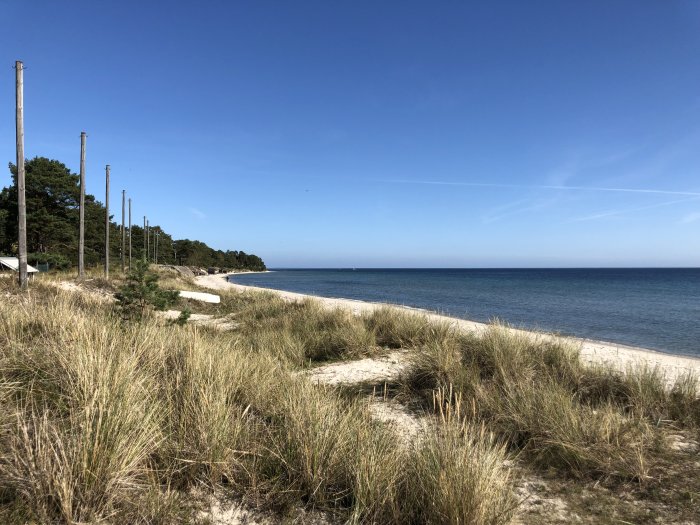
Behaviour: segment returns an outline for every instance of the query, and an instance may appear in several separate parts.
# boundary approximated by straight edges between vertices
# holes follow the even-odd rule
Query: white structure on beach
[[[14,257],[0,257],[0,273],[10,271],[19,272],[19,262],[18,258]],[[32,275],[35,273],[39,273],[37,269],[27,264],[27,271],[28,275]]]
[[[220,303],[220,297],[219,295],[201,292],[187,291],[180,291],[179,294],[180,297],[192,299],[209,303],[213,303],[216,304]]]

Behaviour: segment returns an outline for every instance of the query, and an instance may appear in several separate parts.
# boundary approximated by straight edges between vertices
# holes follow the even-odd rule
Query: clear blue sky
[[[112,164],[112,206],[116,211],[122,187],[134,200],[135,217],[146,215],[179,238],[198,238],[220,249],[240,249],[261,255],[270,266],[327,267],[643,266],[700,265],[700,1],[657,0],[425,2],[403,1],[297,1],[117,2],[0,0],[0,71],[0,160],[14,162],[14,59],[25,61],[26,153],[59,159],[78,172],[80,131],[88,132],[87,166],[88,191],[103,199],[104,164]],[[9,183],[9,174],[3,167],[0,186]]]

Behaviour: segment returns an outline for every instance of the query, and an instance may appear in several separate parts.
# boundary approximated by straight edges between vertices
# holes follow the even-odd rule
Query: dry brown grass
[[[611,490],[634,491],[651,502],[662,497],[680,506],[698,496],[675,489],[668,473],[690,457],[668,448],[667,434],[697,435],[700,422],[697,379],[682,376],[670,390],[658,369],[636,368],[623,373],[581,364],[577,349],[549,336],[533,340],[496,325],[480,336],[460,334],[446,324],[433,325],[425,315],[386,308],[359,317],[342,310],[326,310],[314,301],[288,302],[271,293],[223,293],[221,305],[202,306],[209,314],[230,317],[238,328],[224,333],[192,326],[172,326],[151,317],[140,323],[125,323],[112,314],[112,306],[97,295],[62,292],[52,283],[38,280],[27,294],[18,294],[12,283],[2,283],[0,305],[0,522],[60,522],[190,523],[197,520],[197,505],[191,496],[193,488],[224,490],[254,505],[284,513],[291,508],[322,509],[350,523],[507,523],[515,512],[513,461],[533,474],[548,473],[564,484],[604,483]],[[402,399],[420,400],[435,419],[422,440],[409,447],[399,446],[393,429],[373,420],[366,401],[361,396],[310,383],[297,371],[311,362],[367,356],[381,352],[383,347],[412,349],[410,366],[402,381]],[[192,283],[171,278],[167,286],[192,288]],[[95,279],[95,287],[115,287]]]
[[[646,481],[656,453],[664,447],[660,423],[670,424],[676,427],[692,427],[697,424],[698,394],[697,381],[689,376],[681,378],[671,390],[667,389],[665,378],[656,370],[637,368],[621,373],[599,366],[582,365],[577,349],[562,341],[543,336],[540,340],[513,332],[506,327],[495,325],[482,335],[458,335],[426,344],[414,354],[403,384],[407,389],[429,401],[435,391],[449,391],[469,408],[471,419],[485,424],[535,464],[545,468],[556,468],[566,475],[616,477],[625,480]]]
[[[372,351],[376,339],[363,322],[342,311],[325,312],[312,303],[285,305],[267,296],[226,298],[229,312],[237,314],[243,328],[239,332],[221,333],[191,326],[177,327],[149,317],[141,323],[125,323],[112,313],[112,305],[91,296],[64,292],[49,284],[36,283],[29,294],[9,294],[0,304],[0,518],[8,523],[43,522],[72,523],[100,522],[173,523],[196,521],[196,506],[188,497],[194,487],[221,487],[253,504],[283,512],[293,506],[329,510],[340,519],[358,523],[453,522],[506,523],[507,513],[495,518],[490,509],[510,501],[510,486],[501,466],[484,458],[503,458],[503,448],[467,430],[438,432],[434,440],[415,450],[398,447],[393,430],[372,420],[366,401],[348,398],[336,390],[310,383],[295,372],[306,359],[325,359]],[[458,491],[468,490],[471,499],[450,511]],[[430,500],[439,517],[429,517],[421,507]]]

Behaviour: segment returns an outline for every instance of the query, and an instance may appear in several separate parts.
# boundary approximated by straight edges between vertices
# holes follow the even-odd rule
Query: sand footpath
[[[606,364],[623,372],[630,365],[646,365],[659,368],[665,375],[669,384],[674,382],[676,378],[688,372],[693,372],[700,375],[700,358],[696,358],[673,355],[646,349],[605,342],[574,338],[565,338],[580,347],[582,360],[589,362]],[[200,286],[214,290],[263,291],[276,293],[286,300],[295,301],[312,298],[329,308],[346,308],[357,314],[388,306],[399,308],[409,312],[418,312],[436,321],[453,323],[459,329],[478,333],[488,328],[487,324],[432,313],[422,310],[398,306],[347,299],[321,297],[285,291],[243,285],[227,282],[228,274],[197,276],[194,281]],[[515,332],[534,337],[551,337],[551,335],[525,331],[512,328]]]

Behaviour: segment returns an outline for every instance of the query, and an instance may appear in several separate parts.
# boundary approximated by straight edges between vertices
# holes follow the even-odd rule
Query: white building
[[[15,272],[19,272],[19,262],[18,258],[14,257],[0,257],[0,274],[11,271]],[[27,270],[28,276],[33,277],[33,274],[38,273],[37,269],[27,264]]]

